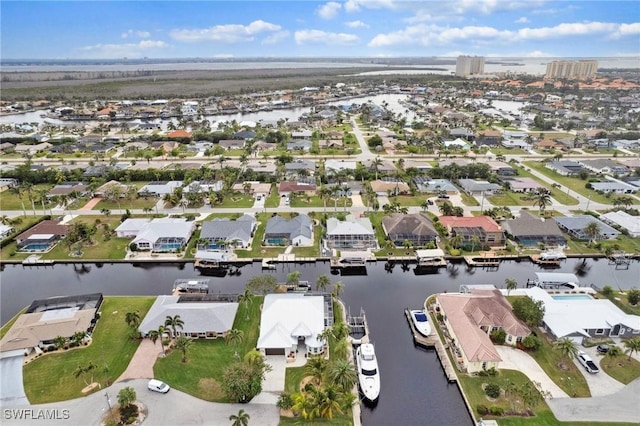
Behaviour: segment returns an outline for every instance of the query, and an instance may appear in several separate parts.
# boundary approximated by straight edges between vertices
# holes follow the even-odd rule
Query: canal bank
[[[287,274],[295,270],[300,271],[302,279],[314,282],[320,274],[330,276],[333,283],[339,280],[344,283],[344,292],[341,297],[349,313],[356,314],[362,308],[366,313],[372,341],[375,345],[380,367],[382,390],[377,406],[362,405],[362,423],[368,425],[383,425],[394,424],[413,425],[472,424],[471,420],[457,385],[447,383],[435,351],[416,347],[407,326],[404,308],[419,308],[428,296],[435,293],[458,291],[461,284],[492,284],[502,287],[506,278],[516,278],[521,286],[541,268],[529,262],[505,261],[495,270],[468,267],[463,264],[455,264],[424,274],[411,264],[385,268],[385,262],[370,262],[365,269],[332,275],[329,262],[294,264],[278,264],[276,270],[262,271],[260,261],[240,267],[241,274],[221,277],[210,275],[210,292],[229,293],[243,291],[246,282],[258,274],[272,274],[280,281],[286,280]],[[202,276],[191,264],[186,262],[178,264],[141,263],[136,266],[129,263],[112,262],[96,264],[58,264],[54,266],[41,266],[5,265],[0,282],[0,303],[3,324],[34,299],[63,295],[102,292],[106,295],[148,295],[169,294],[176,279]],[[580,267],[579,278],[583,284],[610,285],[615,288],[640,287],[640,263],[634,261],[628,270],[616,270],[603,259],[590,259],[584,267],[579,260],[569,259],[563,262],[558,272],[576,273],[576,268]]]

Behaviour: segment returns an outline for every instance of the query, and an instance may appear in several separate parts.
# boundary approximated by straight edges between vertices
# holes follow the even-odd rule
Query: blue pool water
[[[593,300],[591,299],[593,298],[588,295],[584,294],[578,294],[574,295],[552,295],[551,297],[555,300]]]

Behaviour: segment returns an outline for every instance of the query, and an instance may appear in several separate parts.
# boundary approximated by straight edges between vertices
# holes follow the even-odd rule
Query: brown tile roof
[[[295,182],[286,181],[280,183],[279,188],[279,192],[288,192],[311,191],[316,191],[316,184],[302,184]]]
[[[66,236],[68,232],[69,226],[61,224],[57,221],[53,220],[44,220],[31,228],[18,235],[15,239],[19,242],[28,238],[32,235],[39,234],[51,234],[63,236]]]
[[[470,227],[475,228],[479,227],[488,232],[492,232],[503,231],[502,227],[498,224],[489,216],[467,217],[443,216],[438,219],[442,224],[448,228]]]
[[[166,135],[169,138],[189,138],[191,137],[191,133],[184,130],[176,130]]]

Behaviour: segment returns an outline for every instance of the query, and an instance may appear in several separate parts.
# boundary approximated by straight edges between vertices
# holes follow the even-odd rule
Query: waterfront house
[[[438,219],[442,225],[446,227],[451,236],[462,236],[462,245],[469,247],[479,243],[481,247],[497,247],[505,245],[505,237],[503,228],[498,224],[489,216],[465,217],[446,216],[442,216]],[[474,237],[478,237],[478,242],[474,243]]]
[[[326,243],[328,247],[332,249],[353,249],[357,250],[370,249],[374,249],[378,247],[373,227],[369,219],[365,217],[358,218],[350,215],[343,221],[334,217],[328,218],[327,223]]]
[[[313,233],[313,221],[305,214],[301,214],[290,219],[286,219],[278,215],[272,217],[267,221],[264,237],[264,245],[284,245],[307,246],[312,246],[314,242]]]
[[[232,329],[238,306],[237,302],[215,300],[217,296],[213,298],[206,294],[173,295],[159,295],[140,324],[138,329],[145,337],[150,331],[157,330],[159,325],[163,325],[168,316],[172,317],[179,316],[183,323],[182,328],[176,328],[176,337],[182,336],[192,338],[207,339],[224,338],[229,330]],[[165,333],[172,336],[173,330],[169,327],[165,327]]]
[[[157,218],[146,221],[146,223],[140,222],[127,222],[134,219],[128,219],[115,229],[117,234],[127,232],[129,236],[133,236],[134,238],[131,244],[135,246],[137,250],[143,250],[155,252],[173,252],[183,250],[186,246],[195,229],[195,222],[188,222],[183,218]],[[135,225],[139,226],[137,231],[130,225]]]
[[[303,351],[310,355],[320,354],[324,351],[325,341],[317,336],[323,332],[327,323],[326,317],[325,300],[323,296],[314,296],[302,294],[269,294],[265,296],[260,319],[260,333],[256,347],[265,355],[280,355],[294,358],[299,345],[303,345]]]
[[[612,212],[606,213],[600,217],[606,222],[619,226],[627,231],[631,237],[636,238],[640,238],[640,216],[633,216],[624,211],[616,211]]]
[[[608,299],[594,299],[587,295],[579,299],[573,298],[569,299],[560,295],[551,295],[543,289],[538,287],[533,287],[525,290],[527,295],[536,301],[541,301],[544,307],[543,328],[554,338],[568,338],[581,345],[585,338],[602,338],[613,337],[630,338],[640,336],[640,316],[636,315],[626,314]]]
[[[382,219],[382,227],[389,240],[393,242],[395,246],[401,247],[406,240],[411,242],[412,247],[422,247],[432,243],[436,243],[438,235],[432,222],[427,215],[422,213],[408,214],[395,213]]]
[[[499,367],[502,360],[490,338],[490,333],[502,329],[506,334],[505,344],[514,346],[531,333],[528,327],[513,314],[510,304],[498,289],[492,288],[475,288],[471,285],[466,293],[453,293],[437,294],[436,299],[436,309],[441,314],[454,348],[458,364],[468,373],[472,373]]]
[[[588,215],[578,215],[580,216],[562,217],[554,218],[555,222],[558,224],[559,228],[578,240],[589,240],[590,238],[585,234],[584,229],[591,223],[596,223],[599,228],[599,234],[594,240],[611,239],[616,239],[620,234],[620,232],[607,224],[592,216]]]
[[[513,238],[515,242],[524,247],[537,247],[541,244],[548,246],[563,246],[567,243],[562,233],[555,221],[551,220],[547,220],[535,216],[526,210],[520,210],[520,216],[514,219],[506,220],[501,223],[504,228],[505,232]]]
[[[44,220],[18,235],[15,239],[19,251],[34,252],[45,252],[49,250],[60,240],[68,234],[70,226],[62,224],[54,220]]]
[[[70,341],[75,333],[82,332],[91,334],[98,319],[97,315],[102,305],[103,297],[101,293],[94,293],[74,296],[56,297],[34,301],[27,309],[25,313],[20,315],[0,342],[0,349],[3,353],[16,351],[28,356],[33,351],[38,353],[54,347],[54,341],[59,335]]]
[[[209,250],[214,250],[226,247],[228,245],[245,248],[250,247],[257,224],[255,217],[246,214],[234,220],[226,219],[214,219],[210,221],[203,222],[200,234],[200,239],[207,242],[199,244],[199,248],[205,248]]]

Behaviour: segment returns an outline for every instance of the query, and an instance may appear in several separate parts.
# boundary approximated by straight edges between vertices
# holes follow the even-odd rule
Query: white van
[[[170,389],[169,385],[159,380],[153,379],[151,379],[148,384],[148,389],[155,392],[163,393],[167,393]]]

